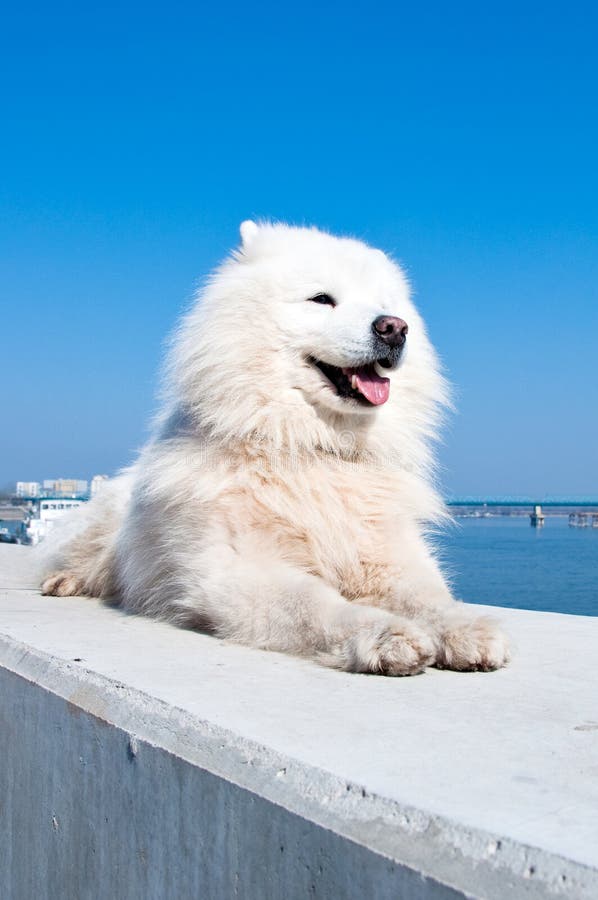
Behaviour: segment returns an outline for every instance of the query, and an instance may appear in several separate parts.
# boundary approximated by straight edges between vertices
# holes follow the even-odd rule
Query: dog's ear
[[[258,225],[253,220],[244,220],[240,226],[240,235],[243,248],[247,248],[256,235],[259,229]]]

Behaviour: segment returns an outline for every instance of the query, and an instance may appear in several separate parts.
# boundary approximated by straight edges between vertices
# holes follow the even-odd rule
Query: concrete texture
[[[107,608],[92,599],[42,598],[33,589],[29,549],[7,545],[0,552],[0,894],[10,900],[108,898],[361,898],[483,898],[598,897],[598,619],[502,609],[492,610],[512,634],[517,648],[511,667],[498,673],[461,674],[431,670],[415,678],[395,679],[339,673],[276,654],[261,653]]]

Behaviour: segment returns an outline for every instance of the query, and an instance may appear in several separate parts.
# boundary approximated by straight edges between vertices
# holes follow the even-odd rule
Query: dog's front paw
[[[462,671],[491,671],[505,666],[510,658],[508,639],[492,618],[481,617],[449,626],[440,636],[440,646],[435,666],[441,668]]]
[[[343,667],[349,671],[394,676],[401,676],[417,674],[433,663],[436,655],[436,647],[432,638],[423,630],[415,625],[397,618],[382,626],[379,624],[363,627],[348,638],[343,648]]]

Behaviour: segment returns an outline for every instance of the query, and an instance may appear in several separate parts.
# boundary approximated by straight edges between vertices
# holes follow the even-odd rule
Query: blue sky
[[[592,4],[418,4],[414,3],[161,5],[124,3],[95,8],[79,4],[34,5],[5,11],[0,42],[3,136],[0,145],[0,300],[2,304],[3,388],[1,398],[0,481],[111,472],[130,461],[144,438],[155,395],[164,338],[201,278],[237,240],[238,223],[246,217],[272,217],[355,234],[394,253],[408,268],[418,301],[456,389],[457,407],[440,454],[446,491],[471,494],[598,494],[598,358],[597,69],[595,43],[598,15]]]

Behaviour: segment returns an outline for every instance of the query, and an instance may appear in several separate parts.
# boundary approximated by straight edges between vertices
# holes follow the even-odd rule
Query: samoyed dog
[[[154,435],[132,468],[113,480],[48,547],[42,589],[45,594],[98,596],[130,610],[200,629],[257,648],[290,653],[353,672],[411,675],[431,666],[461,670],[492,670],[508,662],[508,642],[494,623],[453,598],[426,537],[426,529],[446,516],[434,487],[432,445],[447,392],[424,325],[411,300],[405,274],[386,254],[357,240],[335,237],[316,229],[243,222],[240,248],[215,271],[180,325],[170,350],[163,407]]]

